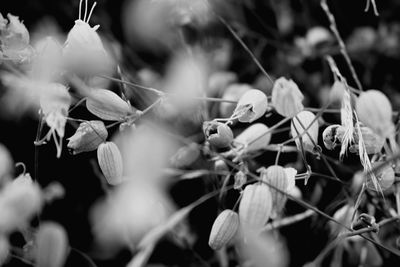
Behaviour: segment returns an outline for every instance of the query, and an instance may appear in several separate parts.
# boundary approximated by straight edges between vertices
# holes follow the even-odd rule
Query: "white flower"
[[[101,40],[97,32],[99,25],[92,27],[88,24],[92,13],[96,5],[96,1],[90,11],[89,15],[87,17],[87,0],[86,3],[84,16],[81,20],[81,12],[82,0],[80,1],[80,10],[79,19],[75,21],[75,24],[68,34],[63,50],[64,62],[67,69],[72,71],[77,74],[86,76],[87,75],[94,75],[103,73],[108,71],[111,64],[111,62],[104,48]]]

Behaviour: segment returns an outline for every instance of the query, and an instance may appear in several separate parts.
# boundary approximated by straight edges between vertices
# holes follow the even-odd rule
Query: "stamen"
[[[86,21],[87,14],[88,0],[85,0],[85,10],[84,17],[83,21]]]
[[[79,9],[79,20],[81,20],[81,16],[82,2],[84,0],[80,0]]]
[[[94,3],[91,9],[88,17],[86,23],[89,23],[89,21],[91,17],[92,13],[94,9],[97,4],[97,2],[94,2]]]

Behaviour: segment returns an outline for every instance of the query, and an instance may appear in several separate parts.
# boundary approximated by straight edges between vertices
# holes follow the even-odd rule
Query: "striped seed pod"
[[[377,90],[369,90],[361,93],[356,102],[356,109],[358,116],[359,120],[366,126],[370,128],[377,134],[383,138],[388,137],[393,134],[394,126],[392,120],[392,113],[393,113],[391,104],[388,98],[381,92]]]
[[[109,90],[103,89],[93,89],[87,98],[86,103],[86,107],[91,113],[104,120],[118,121],[132,114],[132,109],[130,105],[113,92]]]
[[[231,210],[227,209],[220,213],[214,222],[211,231],[208,244],[213,250],[218,250],[225,246],[230,242],[237,232],[239,225],[239,217],[237,213]]]
[[[87,152],[91,151],[96,150],[99,145],[107,139],[108,133],[106,127],[102,121],[92,120],[94,121],[83,122],[80,124],[77,130],[74,135],[68,138],[69,142],[67,146],[71,150],[74,155],[78,154],[82,152]]]
[[[116,144],[112,142],[106,142],[99,145],[97,152],[98,162],[101,169],[107,181],[111,185],[116,185],[122,182],[122,171],[123,173],[122,157],[120,152]]]
[[[242,196],[239,207],[239,216],[241,224],[246,228],[248,227],[254,230],[262,228],[267,222],[271,214],[272,208],[272,199],[270,190],[267,185],[261,184],[253,184],[245,187]]]
[[[291,133],[296,143],[298,149],[300,150],[301,146],[300,137],[298,139],[297,136],[301,135],[303,146],[306,151],[313,152],[315,147],[318,143],[318,136],[319,128],[317,120],[313,121],[316,117],[312,112],[308,111],[302,111],[296,115],[292,120],[291,127]],[[308,127],[310,128],[304,133]]]
[[[46,222],[41,224],[36,237],[36,242],[37,248],[35,258],[37,267],[63,267],[69,251],[68,246],[68,239],[67,234],[63,227],[56,223],[50,222]]]
[[[299,89],[296,83],[292,80],[287,80],[284,76],[275,81],[274,86],[272,92],[272,97],[271,101],[277,113],[285,117],[291,118],[304,109],[302,102],[304,98],[304,96]]]
[[[264,124],[260,123],[255,123],[247,128],[240,134],[234,139],[234,141],[238,147],[243,146],[246,152],[252,152],[266,148],[269,144],[271,139],[271,134],[268,127]]]
[[[247,91],[241,96],[233,113],[232,118],[237,118],[241,122],[252,122],[264,115],[268,108],[268,99],[266,95],[260,90],[256,89],[252,89]]]
[[[274,165],[267,168],[261,168],[260,173],[260,177],[262,181],[282,191],[287,192],[288,187],[289,185],[289,181],[286,172],[284,168],[278,165]],[[274,189],[275,188],[270,187],[271,194],[273,207],[271,217],[275,218],[275,217],[281,213],[286,203],[287,197],[283,194]]]

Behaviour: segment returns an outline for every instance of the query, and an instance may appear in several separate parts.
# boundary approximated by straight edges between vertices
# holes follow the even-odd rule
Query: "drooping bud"
[[[268,108],[268,99],[266,95],[262,91],[255,89],[251,89],[243,94],[239,100],[237,105],[233,113],[232,118],[237,118],[241,122],[252,122],[264,115]]]
[[[275,81],[274,86],[272,92],[272,97],[271,102],[277,112],[282,116],[291,118],[304,109],[302,102],[304,98],[303,94],[302,94],[297,85],[293,80],[287,80],[284,76]]]
[[[323,132],[322,136],[325,147],[329,150],[334,150],[337,146],[341,146],[345,130],[343,126],[338,124],[334,124],[327,127]]]
[[[356,104],[356,109],[358,116],[359,120],[366,126],[372,129],[376,133],[383,138],[386,138],[392,135],[394,130],[394,126],[392,120],[392,107],[390,102],[388,98],[381,92],[377,90],[367,90],[369,91],[362,92],[358,98]]]
[[[374,154],[380,152],[384,144],[385,140],[386,139],[382,138],[368,127],[362,126],[360,128],[365,147],[367,154]],[[350,152],[358,154],[359,152],[359,145],[358,147],[359,139],[358,132],[357,130],[354,134],[354,145],[350,146],[349,151],[350,149]]]
[[[103,89],[94,89],[87,98],[86,102],[86,106],[89,111],[93,114],[104,120],[113,120],[117,121],[123,119],[128,116],[132,114],[132,110],[130,105],[113,92],[109,90]]]
[[[209,143],[216,147],[221,148],[228,147],[231,143],[233,140],[233,135],[232,131],[229,126],[226,125],[226,124],[214,121],[207,121],[203,123],[203,131],[206,138]]]
[[[111,142],[106,142],[99,145],[97,152],[98,162],[101,169],[107,181],[111,185],[116,185],[122,182],[123,167],[121,154],[118,148],[115,143]]]
[[[74,135],[68,138],[69,142],[67,146],[71,150],[74,155],[78,154],[82,152],[87,152],[91,151],[96,150],[99,145],[107,139],[108,133],[103,122],[101,121],[90,121],[86,122],[82,122],[79,126],[77,130]]]
[[[211,248],[215,250],[221,249],[222,247],[227,245],[232,239],[235,235],[238,229],[239,225],[239,217],[237,213],[231,210],[227,209],[220,213],[216,219],[213,224],[208,243]]]
[[[67,234],[63,227],[56,223],[50,222],[46,222],[41,224],[36,237],[36,242],[37,248],[35,258],[37,267],[63,267],[69,251],[68,246],[68,239]]]
[[[385,164],[383,167],[379,168],[375,174],[376,177],[382,191],[388,190],[393,184],[395,180],[395,173],[391,165]],[[375,187],[370,179],[368,180],[367,181],[367,185],[368,189],[372,190],[377,191],[376,187]],[[376,162],[372,164],[374,165],[372,166],[380,166],[378,165],[384,162]]]
[[[225,91],[222,97],[223,100],[238,101],[246,92],[251,90],[253,88],[246,84],[233,84],[229,86],[228,86]],[[221,103],[220,106],[219,110],[222,117],[228,117],[232,115],[235,109],[236,105],[231,103]]]
[[[239,213],[240,221],[244,228],[249,228],[255,230],[262,228],[267,222],[270,217],[272,209],[272,199],[270,190],[267,185],[261,184],[253,184],[245,187],[242,196],[239,207]]]
[[[268,127],[261,123],[255,123],[247,128],[233,140],[238,147],[242,147],[248,153],[252,152],[266,148],[269,144],[271,139],[271,133]]]
[[[292,120],[291,127],[291,133],[296,143],[298,149],[301,150],[300,135],[302,142],[303,146],[306,151],[313,152],[315,147],[318,143],[318,133],[319,129],[318,122],[315,118],[317,117],[311,112],[309,111],[302,111],[296,115]],[[307,132],[305,130],[308,128]]]

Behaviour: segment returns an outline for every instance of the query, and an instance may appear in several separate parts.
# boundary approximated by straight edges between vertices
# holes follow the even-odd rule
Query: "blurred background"
[[[100,24],[99,32],[105,46],[117,61],[126,79],[157,88],[160,84],[157,79],[166,75],[174,58],[188,49],[201,52],[201,57],[206,59],[206,72],[209,77],[221,72],[230,73],[236,82],[250,84],[270,95],[272,85],[262,74],[249,55],[222,22],[221,17],[247,45],[273,79],[283,76],[293,79],[306,97],[304,105],[319,108],[328,100],[333,79],[324,56],[332,55],[350,85],[357,87],[329,29],[329,23],[317,0],[214,0],[204,5],[204,1],[184,0],[99,0],[89,23],[92,26]],[[36,116],[15,116],[4,111],[0,115],[0,141],[10,150],[15,162],[25,162],[28,171],[43,187],[56,179],[65,187],[66,195],[45,208],[40,219],[57,221],[65,227],[72,246],[90,255],[98,266],[125,266],[132,255],[127,249],[105,259],[95,247],[89,217],[91,206],[105,195],[98,173],[96,152],[85,153],[74,156],[69,154],[65,145],[61,159],[56,159],[54,145],[34,146],[38,122]],[[365,89],[379,89],[389,96],[395,110],[400,107],[400,2],[396,0],[376,0],[379,16],[375,16],[371,8],[365,13],[366,0],[336,0],[328,1],[357,73]],[[189,219],[188,230],[182,230],[193,241],[188,245],[179,245],[167,238],[159,243],[150,259],[151,266],[218,266],[217,257],[207,244],[211,226],[217,214],[217,200],[212,200],[194,210]],[[73,0],[15,0],[11,1],[1,0],[0,11],[4,17],[8,12],[19,17],[30,31],[32,43],[46,35],[58,36],[60,43],[64,42],[67,34],[78,18],[79,0]],[[301,266],[315,257],[326,243],[329,234],[324,219],[316,217],[281,230],[290,256],[290,266]],[[170,195],[176,207],[183,207],[213,189],[212,176],[199,179],[176,181],[169,186]],[[331,182],[316,183],[311,181],[306,190],[300,185],[305,197],[329,213],[340,203],[342,188]],[[181,119],[169,121],[178,133],[188,137],[201,132],[201,125],[198,121]],[[153,102],[151,94],[135,91],[129,96],[133,105],[141,110]],[[79,254],[72,252],[65,266],[91,266]],[[75,109],[71,116],[87,119],[95,118],[84,107]],[[290,201],[287,206],[287,214],[294,214],[303,210]],[[275,158],[266,153],[255,160],[266,164]],[[351,156],[345,163],[355,170],[360,167]],[[67,125],[65,137],[70,137],[76,131],[72,125]],[[269,126],[279,121],[280,117],[272,117],[265,121]],[[293,162],[297,158],[290,156],[282,156],[282,162]],[[208,84],[209,96],[221,97]],[[332,114],[323,118],[332,122],[340,119]],[[24,266],[17,260],[13,260],[6,266]],[[211,167],[205,158],[196,166]],[[277,136],[273,141],[282,141],[287,136]],[[108,88],[117,91],[119,87],[111,83]],[[338,170],[344,178],[350,179],[349,174]],[[13,242],[18,243],[21,237],[14,235]],[[0,87],[0,98],[6,88]],[[232,205],[237,195],[232,194]],[[327,187],[327,191],[315,193]],[[196,139],[202,143],[202,136]],[[395,259],[387,257],[388,262]]]

